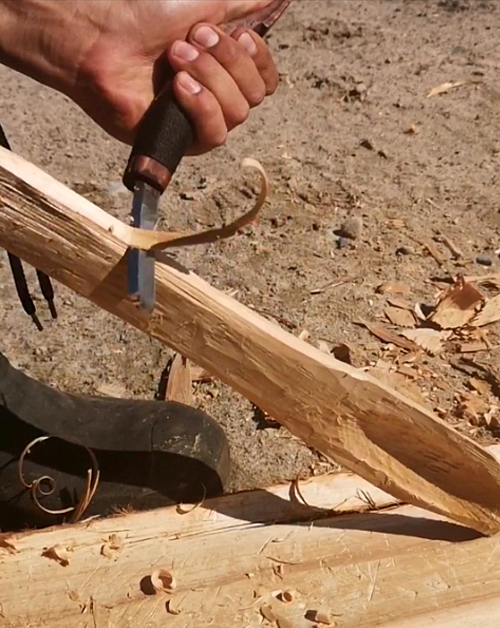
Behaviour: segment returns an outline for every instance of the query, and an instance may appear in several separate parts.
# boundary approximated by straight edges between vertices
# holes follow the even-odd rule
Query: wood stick
[[[304,615],[326,605],[338,628],[401,628],[475,626],[494,626],[497,615],[500,589],[499,537],[487,538],[413,507],[405,506],[365,513],[370,502],[375,509],[393,505],[395,500],[355,475],[340,473],[314,478],[300,485],[300,494],[311,507],[306,506],[289,484],[209,500],[194,510],[175,506],[142,513],[132,513],[0,538],[0,625],[10,628],[33,626],[52,628],[137,627],[233,626],[237,628],[259,625],[260,609],[265,605],[294,619],[291,626],[305,626]],[[176,578],[177,588],[171,595],[151,594],[149,577],[155,569],[166,569]],[[293,602],[287,605],[275,597],[279,590],[292,590]],[[66,567],[57,562],[57,553],[68,561]],[[489,448],[499,457],[500,446]]]
[[[63,284],[197,363],[242,394],[308,444],[344,465],[371,483],[401,500],[443,515],[486,534],[493,534],[500,530],[500,466],[494,458],[470,439],[461,435],[431,412],[365,373],[326,354],[282,329],[211,286],[167,257],[156,265],[157,305],[152,313],[140,311],[126,299],[126,226],[19,156],[2,149],[0,153],[0,245]]]

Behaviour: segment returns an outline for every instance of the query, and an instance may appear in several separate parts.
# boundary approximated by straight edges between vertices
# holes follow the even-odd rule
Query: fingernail
[[[251,36],[248,33],[244,33],[239,37],[238,41],[252,57],[254,55],[257,53],[257,47],[255,42]]]
[[[199,55],[199,51],[195,47],[184,41],[180,40],[175,43],[172,48],[172,53],[176,56],[186,61],[194,61]]]
[[[219,35],[211,28],[207,26],[202,26],[198,28],[194,34],[194,39],[197,43],[206,48],[210,48],[215,46],[219,41]]]
[[[200,84],[192,78],[189,74],[185,72],[178,73],[178,81],[181,87],[189,93],[193,95],[199,94],[202,88]]]

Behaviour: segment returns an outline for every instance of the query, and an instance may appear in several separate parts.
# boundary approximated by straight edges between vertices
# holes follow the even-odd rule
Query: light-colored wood
[[[431,510],[486,533],[496,533],[500,528],[500,465],[474,442],[459,434],[425,408],[362,371],[341,362],[299,339],[209,285],[191,272],[165,257],[156,265],[157,305],[152,313],[140,311],[126,299],[126,246],[122,238],[129,236],[125,225],[20,157],[2,149],[0,153],[0,245],[98,305],[159,340],[206,369],[241,393],[307,443],[400,500]]]
[[[312,628],[313,623],[304,620],[305,613],[322,607],[333,614],[338,628],[406,628],[471,626],[475,628],[490,628],[496,625],[500,600],[500,537],[479,537],[477,533],[411,506],[391,507],[395,500],[352,474],[331,474],[302,483],[299,490],[287,485],[210,500],[196,508],[171,507],[150,512],[129,514],[7,537],[14,550],[0,549],[0,625],[9,628],[116,628],[252,627],[261,625],[260,607],[270,605],[274,612],[293,620],[292,627]],[[155,569],[166,569],[176,578],[177,587],[173,594],[151,594],[149,578]],[[65,551],[69,563],[65,566],[43,554],[56,545],[58,554]],[[283,590],[293,590],[293,601],[289,606],[270,594]],[[384,511],[344,514],[368,508],[368,504]],[[166,612],[168,608],[181,608],[179,616]],[[500,456],[499,446],[492,450]]]
[[[174,401],[188,405],[192,405],[192,382],[190,365],[190,361],[179,353],[175,353],[170,368],[166,390],[165,399],[170,401]]]

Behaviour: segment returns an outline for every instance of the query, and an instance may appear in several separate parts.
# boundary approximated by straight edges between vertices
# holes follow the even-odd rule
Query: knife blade
[[[123,176],[123,182],[127,189],[133,193],[131,216],[133,226],[140,229],[155,230],[158,220],[158,207],[160,198],[168,185],[188,147],[193,143],[195,136],[193,125],[177,103],[170,82],[157,95],[142,120]],[[155,304],[155,257],[153,252],[131,248],[128,252],[128,298],[144,310],[151,311]],[[274,0],[263,10],[247,18],[226,25],[224,30],[229,34],[239,27],[251,28],[263,38],[290,4],[292,0]]]

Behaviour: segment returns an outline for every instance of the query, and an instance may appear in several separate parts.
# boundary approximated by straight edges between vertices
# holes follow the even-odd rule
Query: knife
[[[140,124],[123,177],[123,182],[126,188],[133,193],[131,221],[133,227],[153,231],[156,227],[158,220],[158,206],[160,198],[168,186],[185,152],[195,139],[195,129],[176,101],[169,82],[155,98]],[[144,310],[151,311],[155,304],[155,252],[130,248],[128,252],[128,298]],[[248,17],[225,26],[224,30],[229,34],[239,27],[250,28],[263,38],[290,4],[292,0],[274,0],[264,9]]]

